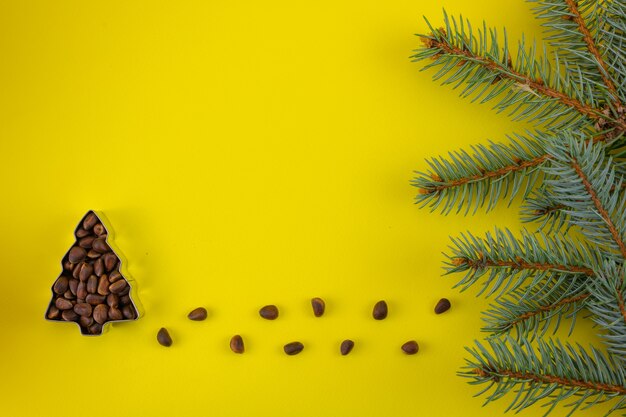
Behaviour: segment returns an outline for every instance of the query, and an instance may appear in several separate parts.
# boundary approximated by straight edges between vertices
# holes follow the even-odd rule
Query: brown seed
[[[158,331],[157,335],[157,339],[158,343],[162,345],[162,346],[169,347],[172,345],[172,340],[170,335],[167,329],[166,328],[162,328]]]
[[[82,262],[80,263],[75,265],[74,270],[73,268],[72,274],[73,278],[78,279],[79,279],[80,275],[80,272],[82,268],[84,263]]]
[[[98,258],[94,263],[94,267],[93,265],[94,270],[94,274],[99,277],[105,272],[104,263],[102,258]]]
[[[241,336],[240,335],[236,335],[231,338],[230,342],[230,346],[231,350],[235,353],[240,353],[238,354],[244,353],[245,349],[243,340]]]
[[[68,278],[64,276],[59,276],[61,277],[58,277],[53,286],[53,291],[57,294],[62,294],[66,292],[68,290],[69,286],[69,282]]]
[[[195,321],[202,321],[206,319],[208,315],[206,308],[202,307],[198,307],[190,312],[188,315],[188,319]]]
[[[416,354],[419,350],[419,346],[417,342],[413,340],[412,340],[403,344],[401,348],[405,353],[411,355]]]
[[[114,253],[110,252],[108,253],[107,253],[103,256],[104,260],[104,265],[107,271],[111,271],[115,266],[117,262],[117,257]]]
[[[90,233],[90,232],[86,230],[81,227],[77,231],[76,229],[75,236],[78,238],[82,238],[89,235]]]
[[[88,329],[88,327],[92,325],[94,322],[93,317],[87,316],[82,316],[79,318],[79,322],[81,326]]]
[[[125,280],[119,280],[109,286],[109,291],[113,293],[119,294],[122,293],[125,288],[126,288],[127,284]]]
[[[388,308],[387,303],[383,300],[381,300],[376,303],[373,310],[373,318],[377,320],[382,320],[386,318],[388,313]]]
[[[105,253],[109,251],[110,249],[109,245],[106,243],[104,238],[98,238],[93,241],[92,245],[92,249],[100,253]]]
[[[101,253],[93,249],[92,249],[87,253],[87,257],[90,259],[96,259],[100,257],[101,255]]]
[[[99,223],[95,225],[94,224],[93,231],[97,236],[100,236],[104,234],[105,233],[105,229],[103,225],[100,223]]]
[[[118,271],[114,271],[110,273],[109,278],[109,282],[112,283],[113,283],[123,278],[120,272]]]
[[[74,300],[76,297],[77,296],[70,291],[72,290],[67,290],[63,295],[63,297],[69,300]]]
[[[341,355],[345,355],[349,354],[352,350],[354,346],[354,342],[349,339],[345,339],[341,344],[340,349]]]
[[[72,310],[64,310],[61,314],[62,318],[66,321],[75,321],[80,317]]]
[[[311,302],[313,310],[315,317],[320,317],[324,314],[325,310],[325,302],[320,298],[315,297],[311,301]]]
[[[82,225],[84,229],[88,230],[92,229],[94,225],[98,222],[98,219],[94,212],[89,212],[91,213],[87,214],[83,221]]]
[[[76,297],[81,299],[85,299],[88,294],[85,282],[79,282],[78,287],[77,285]]]
[[[73,277],[80,280],[82,270],[88,263],[84,261],[78,264],[77,264],[73,272]]]
[[[93,323],[89,328],[89,333],[93,335],[98,335],[102,333],[102,325],[98,323]]]
[[[98,294],[103,295],[108,295],[109,293],[109,285],[110,285],[106,274],[104,274],[100,277],[97,289]]]
[[[438,302],[435,307],[434,310],[436,314],[440,314],[445,312],[449,310],[451,306],[451,304],[449,300],[445,298],[441,298]]]
[[[100,324],[101,324],[105,323],[108,317],[108,306],[105,304],[99,304],[94,308],[93,313],[93,317],[96,322]]]
[[[89,294],[95,294],[97,291],[98,281],[98,277],[95,275],[91,275],[87,281],[86,287]]]
[[[79,246],[75,246],[70,249],[68,256],[68,258],[70,262],[75,264],[82,261],[85,257],[86,253],[85,249]]]
[[[133,319],[137,316],[136,315],[134,307],[129,304],[127,305],[125,305],[122,309],[122,313],[125,319]]]
[[[81,316],[90,316],[92,313],[92,307],[90,304],[86,303],[77,303],[73,308],[75,313]]]
[[[284,352],[288,355],[295,355],[299,353],[304,349],[304,345],[300,342],[293,342],[286,344],[284,347]]]
[[[93,271],[93,266],[89,264],[84,264],[81,269],[79,275],[80,282],[81,281],[87,281],[88,278],[92,275]]]
[[[70,279],[69,282],[69,288],[70,292],[74,295],[76,295],[77,291],[78,283],[79,283],[78,279]]]
[[[263,307],[259,310],[259,312],[260,316],[268,320],[273,320],[277,318],[279,314],[278,308],[274,305],[267,305]]]
[[[110,320],[121,320],[125,317],[123,317],[123,313],[117,308],[113,307],[110,307],[108,312],[108,316]]]
[[[60,310],[68,310],[73,308],[73,305],[71,301],[64,298],[57,298],[55,302],[55,306]]]
[[[50,319],[55,319],[59,317],[60,315],[60,311],[55,305],[51,306],[50,307],[47,314],[47,318]]]
[[[92,305],[96,305],[105,303],[106,299],[106,296],[101,295],[97,294],[88,294],[86,298],[85,299],[86,302]]]
[[[112,283],[113,283],[120,280],[120,279],[124,278],[120,272],[121,271],[114,271],[109,274],[109,282]]]
[[[79,246],[86,249],[91,249],[93,240],[95,239],[95,236],[87,236],[83,238],[81,238],[78,242]]]
[[[115,294],[109,294],[106,299],[107,303],[108,306],[112,308],[117,308],[119,305],[119,297]]]
[[[63,263],[64,270],[72,272],[71,271],[73,270],[74,266],[74,264],[73,264],[68,260]]]

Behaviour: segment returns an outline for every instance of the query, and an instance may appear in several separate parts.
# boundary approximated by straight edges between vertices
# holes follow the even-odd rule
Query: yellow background
[[[480,297],[450,289],[459,277],[439,277],[448,236],[467,230],[480,234],[496,225],[518,228],[516,207],[474,217],[441,216],[413,206],[412,170],[425,168],[424,158],[524,128],[484,106],[474,105],[434,82],[407,58],[420,42],[412,34],[426,31],[421,15],[441,23],[441,9],[509,29],[513,40],[523,32],[540,37],[540,27],[522,0],[321,2],[197,1],[164,2],[4,1],[0,3],[0,258],[0,331],[0,416],[109,416],[458,416],[501,415],[506,401],[481,409],[483,398],[471,398],[477,390],[455,375],[465,356],[463,347],[482,337],[480,312],[488,304]],[[103,337],[82,337],[75,325],[46,322],[43,317],[61,258],[73,242],[72,230],[89,208],[104,212],[115,229],[115,243],[126,257],[146,314],[139,321],[114,325]],[[282,314],[274,323],[258,318],[259,306],[275,302]],[[371,320],[371,306],[381,298],[391,306],[387,321]],[[326,316],[313,318],[308,300],[316,295],[327,300]],[[227,347],[229,338],[242,333],[248,352],[234,356]],[[154,340],[159,327],[169,327],[175,344],[168,350]],[[185,319],[188,311],[203,304],[211,316],[199,324]],[[284,356],[281,345],[296,339],[307,345],[299,356]],[[439,317],[431,311],[441,296],[450,297],[453,310]],[[413,338],[422,346],[417,356],[404,356],[398,346]],[[357,341],[352,355],[340,357],[338,343],[346,337]],[[598,342],[589,326],[581,323],[573,339]],[[539,417],[544,411],[535,407],[522,415]],[[579,415],[602,415],[603,407]]]

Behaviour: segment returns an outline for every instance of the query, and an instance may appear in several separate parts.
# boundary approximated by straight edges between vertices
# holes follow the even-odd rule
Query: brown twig
[[[430,187],[420,188],[419,191],[420,194],[432,194],[441,191],[445,189],[463,185],[475,181],[486,179],[492,179],[503,176],[509,173],[536,166],[552,158],[550,154],[545,154],[528,161],[520,162],[491,171],[481,169],[481,174],[477,174],[473,176],[460,178],[449,182],[448,183]],[[545,215],[565,208],[565,206],[560,204],[541,210],[536,210],[535,215]],[[593,143],[604,142],[608,137],[601,135],[592,139]],[[444,179],[432,173],[431,178],[437,182],[444,182]],[[621,184],[622,189],[626,189],[626,181]],[[613,185],[610,190],[612,192],[616,189]]]
[[[598,66],[602,79],[608,90],[613,96],[615,98],[615,102],[618,106],[621,104],[619,100],[616,88],[612,80],[608,76],[607,66],[602,57],[596,45],[583,17],[579,11],[577,1],[573,0],[565,0],[574,21],[578,26],[578,28],[583,37],[589,51],[594,57]]]
[[[572,166],[583,183],[584,186],[590,196],[593,203],[598,213],[604,221],[618,247],[622,257],[626,258],[626,247],[609,214],[600,201],[595,190],[593,188],[591,184],[575,158],[572,161]]]
[[[523,381],[531,381],[543,384],[555,384],[592,390],[599,391],[606,393],[614,393],[622,395],[626,395],[626,387],[598,382],[566,378],[554,375],[546,375],[527,372],[520,372],[504,369],[490,369],[477,368],[473,371],[477,375],[484,378],[496,378],[507,377]]]
[[[542,209],[538,209],[534,211],[534,214],[538,216],[551,214],[552,213],[556,211],[559,211],[566,208],[566,206],[562,204],[555,204],[557,205],[550,206]]]
[[[540,263],[532,263],[521,260],[511,261],[496,261],[481,259],[477,261],[464,258],[453,258],[452,263],[458,266],[463,264],[467,265],[471,268],[475,269],[487,267],[506,267],[516,269],[530,269],[543,271],[550,270],[566,271],[572,273],[580,273],[589,276],[594,276],[594,271],[590,268],[576,266],[572,266],[560,264]],[[588,293],[584,293],[577,296],[563,299],[557,303],[539,306],[535,311],[525,313],[519,316],[509,324],[513,326],[520,322],[528,319],[544,312],[550,311],[566,304],[572,303],[583,300],[591,295]]]
[[[452,263],[457,266],[466,265],[473,269],[489,267],[505,267],[522,270],[523,269],[529,269],[543,271],[551,270],[564,271],[572,273],[578,273],[590,276],[594,276],[594,271],[591,269],[586,267],[571,265],[544,263],[537,263],[527,262],[520,259],[507,261],[501,260],[496,261],[485,259],[474,260],[466,258],[459,257],[453,259]]]
[[[548,97],[556,99],[562,103],[577,110],[580,113],[594,120],[607,120],[600,110],[585,104],[580,101],[546,85],[541,79],[534,79],[519,72],[514,70],[510,65],[505,71],[501,64],[496,61],[483,57],[475,55],[470,52],[466,48],[462,49],[430,37],[423,36],[422,40],[426,47],[433,49],[438,49],[450,55],[460,56],[478,63],[491,70],[498,73],[500,77],[510,79],[522,85],[526,89],[531,89]],[[622,120],[608,120],[626,131],[626,121]]]
[[[520,315],[515,319],[510,322],[510,326],[514,326],[519,323],[526,320],[545,312],[551,311],[556,309],[564,305],[573,303],[584,300],[590,296],[590,293],[583,293],[577,296],[563,299],[558,302],[553,304],[543,305],[538,306],[536,310],[525,313]]]
[[[429,194],[441,191],[441,190],[458,186],[471,182],[486,179],[491,179],[503,176],[509,173],[518,171],[539,165],[549,159],[551,155],[545,154],[536,158],[500,168],[496,170],[490,171],[485,170],[479,174],[458,179],[445,184],[438,185],[433,187],[423,188],[419,192],[423,194]],[[433,177],[434,180],[439,182],[443,181],[441,178]]]

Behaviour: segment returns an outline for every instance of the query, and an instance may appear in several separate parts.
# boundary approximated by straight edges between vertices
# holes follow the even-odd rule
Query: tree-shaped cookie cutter
[[[107,323],[137,320],[140,316],[139,306],[137,302],[136,287],[126,269],[126,261],[119,250],[113,243],[112,228],[104,215],[91,210],[81,219],[74,232],[75,242],[61,260],[62,271],[52,287],[52,297],[44,317],[50,321],[73,322],[77,324],[83,336],[97,336],[108,330]]]

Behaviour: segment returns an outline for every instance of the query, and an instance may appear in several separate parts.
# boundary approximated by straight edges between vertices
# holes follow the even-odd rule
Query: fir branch
[[[578,29],[583,36],[584,41],[587,46],[588,51],[592,54],[602,79],[608,90],[613,96],[616,101],[615,105],[620,105],[619,97],[618,97],[615,85],[609,76],[607,67],[593,39],[591,32],[587,27],[586,23],[579,10],[579,5],[577,0],[565,0],[567,6],[574,21],[578,27]]]
[[[505,297],[497,299],[484,314],[486,325],[482,330],[497,335],[508,333],[514,330],[517,337],[526,337],[532,340],[536,337],[542,337],[551,326],[555,334],[563,319],[570,319],[570,335],[575,325],[577,313],[584,307],[590,295],[586,286],[590,278],[586,276],[561,276],[557,282],[551,281],[541,287],[531,286],[513,291]]]
[[[508,197],[510,203],[517,194],[526,195],[540,178],[540,172],[537,167],[545,162],[549,157],[537,140],[532,140],[518,135],[507,145],[490,142],[489,146],[480,145],[472,147],[472,155],[463,150],[451,153],[448,160],[442,158],[427,160],[431,171],[425,173],[417,172],[412,184],[420,189],[415,202],[422,206],[429,205],[433,211],[438,209],[447,214],[456,207],[459,212],[464,203],[466,215],[473,206],[474,211],[486,204],[489,211],[499,199]]]
[[[522,222],[535,222],[539,223],[539,229],[548,233],[561,231],[569,224],[565,205],[557,203],[552,196],[552,194],[544,184],[530,193],[524,200],[520,213]],[[565,233],[569,228],[567,226]]]
[[[561,401],[571,399],[571,403],[566,405],[573,407],[569,415],[579,408],[583,409],[600,402],[616,401],[611,411],[626,408],[626,370],[616,362],[612,356],[607,357],[593,347],[589,354],[579,345],[577,350],[567,343],[564,347],[560,342],[538,340],[536,352],[526,338],[518,341],[508,337],[504,339],[493,338],[488,340],[490,351],[477,341],[475,349],[467,349],[473,357],[460,375],[472,379],[472,384],[488,384],[479,394],[485,393],[494,386],[494,391],[487,395],[486,403],[495,400],[514,390],[518,390],[507,410],[512,409],[519,411],[545,399],[549,408],[545,416]]]
[[[434,29],[429,23],[430,35],[420,35],[425,46],[414,54],[414,60],[433,59],[422,69],[439,68],[433,77],[457,88],[462,86],[461,95],[485,102],[493,99],[498,112],[508,109],[515,120],[525,119],[550,126],[549,136],[544,133],[508,145],[496,144],[473,149],[473,154],[461,151],[429,161],[430,171],[418,174],[412,183],[421,189],[416,202],[447,214],[452,210],[469,212],[485,205],[489,211],[501,197],[522,195],[525,201],[522,210],[523,220],[543,222],[537,235],[523,231],[519,239],[507,230],[498,230],[481,240],[468,233],[452,240],[445,273],[460,272],[464,275],[457,285],[463,290],[481,281],[479,293],[498,294],[485,316],[485,330],[495,335],[506,335],[506,339],[489,338],[490,352],[478,343],[463,375],[494,390],[488,395],[487,403],[517,390],[509,408],[520,410],[542,399],[549,399],[547,415],[560,401],[571,399],[572,411],[615,399],[613,410],[626,408],[626,208],[626,140],[626,39],[626,0],[530,0],[537,3],[536,11],[551,31],[548,41],[558,50],[551,61],[545,52],[539,58],[533,44],[529,49],[522,38],[516,58],[512,59],[504,31],[504,42],[499,44],[495,30],[472,30],[469,22],[444,16],[445,28]],[[566,319],[572,331],[577,315],[584,307],[590,310],[607,343],[610,356],[606,357],[594,348],[589,353],[583,349],[541,339],[551,327],[555,332]],[[562,235],[573,227],[586,239],[578,241]],[[537,339],[537,350],[533,350],[529,341]]]
[[[472,155],[463,149],[449,154],[449,159],[435,158],[426,161],[430,168],[429,172],[416,172],[416,176],[411,183],[420,190],[415,200],[420,207],[429,206],[432,211],[439,210],[446,215],[456,208],[457,213],[465,207],[464,214],[475,213],[478,208],[486,205],[486,211],[493,209],[500,198],[508,198],[508,205],[519,194],[526,200],[535,185],[542,180],[541,171],[537,169],[549,162],[552,157],[546,151],[544,144],[554,140],[550,134],[539,132],[533,133],[527,132],[527,136],[517,135],[509,138],[509,145],[489,141],[489,146],[480,145],[471,147]],[[529,221],[540,221],[545,214],[555,214],[550,218],[557,223],[562,223],[565,216],[552,212],[563,205],[555,205],[541,206],[547,202],[537,201],[536,203],[530,202],[529,206],[538,205],[534,208],[526,211],[524,217]],[[604,135],[589,139],[593,142],[604,142],[610,138]]]
[[[609,74],[607,65],[592,33],[597,31],[596,25],[597,17],[597,0],[551,0],[547,1],[539,0],[529,0],[536,3],[535,11],[538,17],[545,20],[544,26],[550,28],[551,36],[547,39],[553,47],[558,49],[561,57],[571,58],[570,62],[575,64],[568,70],[581,73],[573,75],[592,83],[598,93],[603,93],[607,90],[610,95],[609,100],[613,101],[614,105],[621,105],[614,82]]]
[[[479,295],[486,291],[488,296],[498,291],[500,295],[508,290],[513,291],[529,280],[529,288],[544,289],[549,282],[557,282],[561,279],[572,279],[576,276],[594,276],[594,268],[601,260],[595,251],[588,247],[580,245],[567,237],[558,235],[547,236],[540,233],[532,234],[524,230],[520,239],[515,238],[509,230],[496,229],[494,235],[487,233],[485,239],[478,238],[469,233],[463,234],[458,238],[452,238],[451,253],[446,255],[448,259],[444,267],[446,274],[461,272],[466,273],[456,286],[465,290],[485,277]]]
[[[604,328],[607,332],[603,336],[608,346],[608,350],[621,360],[626,367],[626,272],[623,266],[619,266],[614,263],[607,263],[604,268],[599,274],[599,279],[595,282],[590,283],[589,287],[592,297],[589,305],[589,309],[593,314],[594,321]]]
[[[610,1],[601,1],[597,4],[599,9],[598,16],[598,21],[596,36],[597,43],[602,46],[604,53],[605,61],[609,71],[613,74],[618,94],[623,102],[626,100],[626,18],[626,1],[622,0],[612,0]]]
[[[626,247],[624,243],[626,236],[626,194],[622,190],[622,179],[617,177],[610,157],[605,156],[604,145],[587,143],[574,135],[567,133],[560,139],[554,140],[547,150],[553,157],[549,166],[543,167],[551,177],[546,180],[546,184],[553,190],[555,203],[566,206],[571,223],[580,227],[584,235],[593,243],[598,245],[610,256],[616,256],[621,264],[626,258]]]
[[[582,116],[597,121],[608,119],[622,129],[626,129],[626,121],[614,120],[602,112],[601,108],[595,106],[594,96],[577,84],[567,76],[561,76],[558,56],[555,60],[557,66],[553,72],[545,55],[541,60],[536,59],[534,46],[528,53],[522,39],[519,47],[515,68],[511,59],[506,39],[502,48],[498,44],[496,32],[492,30],[488,31],[485,25],[479,30],[477,40],[468,21],[465,25],[462,19],[458,23],[454,18],[450,19],[444,14],[445,28],[435,29],[427,22],[431,30],[431,35],[419,35],[426,47],[417,51],[412,57],[415,61],[430,58],[435,61],[423,69],[438,65],[442,67],[434,76],[435,80],[446,76],[444,83],[456,83],[455,88],[463,83],[467,84],[461,95],[466,96],[476,92],[475,100],[484,96],[482,103],[497,97],[504,92],[509,91],[495,106],[501,111],[508,107],[515,106],[511,113],[517,113],[516,119],[532,119],[558,127],[567,125],[574,126],[583,122]]]
[[[556,202],[552,192],[550,192],[544,183],[541,186],[530,192],[525,198],[520,213],[522,223],[535,222],[539,223],[539,229],[547,232],[560,231],[567,232],[572,225],[569,221],[567,211],[567,206]],[[615,164],[616,173],[619,180],[626,172]],[[623,191],[626,187],[626,183],[622,182],[620,187]],[[616,188],[615,184],[611,189],[613,192]]]

